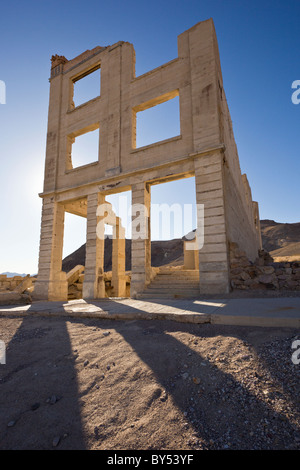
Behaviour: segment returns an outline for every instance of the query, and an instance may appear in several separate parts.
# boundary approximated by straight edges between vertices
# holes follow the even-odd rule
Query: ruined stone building
[[[151,202],[151,186],[159,183],[195,176],[196,204],[204,204],[204,247],[197,252],[196,270],[199,294],[228,292],[230,288],[229,263],[229,243],[234,241],[250,260],[254,260],[261,246],[258,204],[253,201],[246,175],[242,175],[224,90],[216,36],[212,19],[198,23],[178,36],[178,57],[140,76],[135,77],[135,52],[132,44],[122,41],[107,47],[97,47],[69,60],[62,56],[52,56],[50,92],[44,185],[42,196],[43,202],[38,275],[34,295],[36,299],[67,300],[66,273],[62,272],[62,260],[65,211],[87,218],[86,256],[83,289],[83,298],[102,298],[105,294],[103,273],[104,241],[96,230],[102,215],[97,215],[96,210],[109,194],[131,190],[133,204],[140,204],[149,209]],[[180,102],[180,135],[154,144],[136,148],[136,114],[177,96]],[[150,233],[148,237],[132,239],[131,297],[137,297],[151,281]],[[101,143],[98,160],[86,165],[75,167],[72,162],[72,145],[75,138],[93,130],[99,130]],[[124,296],[124,247],[120,220],[112,217],[115,236],[113,251],[113,274],[116,296]],[[74,84],[97,69],[101,72],[101,95],[77,107],[73,100]],[[140,212],[142,231],[150,228],[150,210]]]

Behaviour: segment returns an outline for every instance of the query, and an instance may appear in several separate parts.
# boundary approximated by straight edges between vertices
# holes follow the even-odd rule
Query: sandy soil
[[[181,324],[164,321],[132,321],[128,322],[86,319],[52,318],[15,318],[1,317],[0,322],[0,338],[7,346],[6,365],[0,365],[0,449],[150,449],[154,450],[241,449],[300,449],[300,366],[292,362],[292,342],[300,337],[297,330],[222,326]]]

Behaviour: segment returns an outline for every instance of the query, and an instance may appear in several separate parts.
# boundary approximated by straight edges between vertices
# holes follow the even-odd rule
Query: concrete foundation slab
[[[300,328],[300,298],[287,298],[257,299],[223,299],[191,300],[169,300],[153,299],[149,301],[144,301],[132,299],[112,299],[88,302],[77,300],[66,302],[46,302],[39,301],[29,305],[0,307],[0,315],[17,316],[27,316],[31,315],[46,316],[55,316],[83,318],[96,318],[122,320],[135,320],[142,319],[151,320],[156,319],[198,324],[205,323],[231,325]]]

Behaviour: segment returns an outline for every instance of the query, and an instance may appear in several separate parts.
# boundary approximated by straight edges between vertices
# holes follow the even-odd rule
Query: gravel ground
[[[160,450],[240,449],[300,449],[300,365],[292,362],[292,342],[300,339],[299,330],[287,329],[181,324],[164,321],[130,321],[126,322],[88,319],[46,318],[36,316],[24,318],[0,317],[0,338],[7,346],[6,365],[0,365],[0,449],[79,449],[102,450],[141,449]]]

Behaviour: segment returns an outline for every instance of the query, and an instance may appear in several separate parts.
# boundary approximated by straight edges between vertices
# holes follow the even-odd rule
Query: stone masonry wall
[[[19,285],[23,282],[24,278],[24,277],[21,276],[7,277],[7,275],[0,275],[0,292],[11,291],[12,291]]]
[[[236,243],[230,243],[230,270],[231,286],[233,290],[237,289],[242,290],[273,290],[300,291],[300,262],[275,262],[268,252],[263,250],[259,250],[257,259],[253,262],[249,261],[244,251],[241,251]]]

